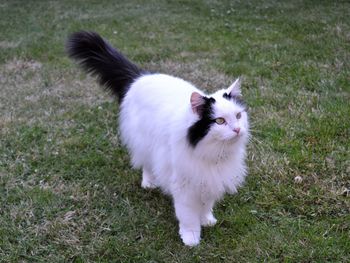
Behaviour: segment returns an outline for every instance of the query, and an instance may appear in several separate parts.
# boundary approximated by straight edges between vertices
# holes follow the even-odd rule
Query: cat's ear
[[[240,78],[237,78],[234,82],[227,90],[227,94],[229,94],[229,96],[233,98],[236,97],[240,97],[242,96],[241,91],[241,82]]]
[[[205,103],[205,99],[202,95],[197,92],[193,92],[190,99],[192,111],[198,115],[201,116],[203,109],[203,107]]]

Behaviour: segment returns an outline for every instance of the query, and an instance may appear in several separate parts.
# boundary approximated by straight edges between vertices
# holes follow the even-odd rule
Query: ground
[[[171,1],[92,1],[12,1],[0,0],[0,262],[263,262],[350,262],[350,256],[350,158],[350,17],[350,3],[346,1],[299,0]],[[69,34],[80,29],[97,31],[143,68],[181,77],[208,91],[228,86],[238,76],[242,76],[244,97],[249,107],[253,136],[248,149],[249,177],[237,195],[225,197],[214,209],[218,222],[214,227],[204,229],[200,246],[190,249],[181,243],[170,199],[157,190],[146,191],[140,187],[141,173],[130,168],[128,154],[119,141],[117,122],[118,106],[115,100],[98,87],[94,78],[83,73],[65,54],[64,44]]]

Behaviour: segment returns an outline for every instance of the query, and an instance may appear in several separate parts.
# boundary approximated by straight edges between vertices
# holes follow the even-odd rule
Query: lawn
[[[0,0],[0,262],[310,262],[350,262],[350,1],[307,0],[161,1],[106,1],[72,1]],[[117,118],[118,103],[102,90],[93,78],[83,73],[65,54],[64,45],[68,35],[81,29],[97,31],[143,68],[181,77],[208,91],[228,86],[239,75],[243,80],[243,94],[249,108],[253,136],[248,148],[249,177],[237,195],[226,196],[215,208],[218,225],[203,230],[201,244],[194,248],[185,247],[181,242],[170,198],[165,196],[158,190],[146,191],[140,187],[141,173],[130,168],[128,154],[119,141]]]

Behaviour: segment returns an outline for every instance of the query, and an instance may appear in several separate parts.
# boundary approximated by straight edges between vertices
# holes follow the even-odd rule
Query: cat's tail
[[[97,33],[84,31],[80,31],[72,34],[69,38],[66,45],[66,50],[70,58],[77,60],[82,67],[89,73],[98,77],[99,83],[118,97],[121,103],[130,86],[134,80],[141,76],[145,72],[126,58],[126,57],[113,47],[99,35]]]

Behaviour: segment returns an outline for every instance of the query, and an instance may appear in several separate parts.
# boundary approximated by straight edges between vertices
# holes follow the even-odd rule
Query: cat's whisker
[[[257,139],[256,137],[252,137],[251,140],[252,144],[251,142],[250,145],[252,148],[257,150],[257,152],[262,152],[271,151],[273,150],[271,144],[266,142],[263,142]]]
[[[264,131],[256,130],[251,130],[250,128],[250,132],[252,135],[257,134],[262,134],[263,132]]]

